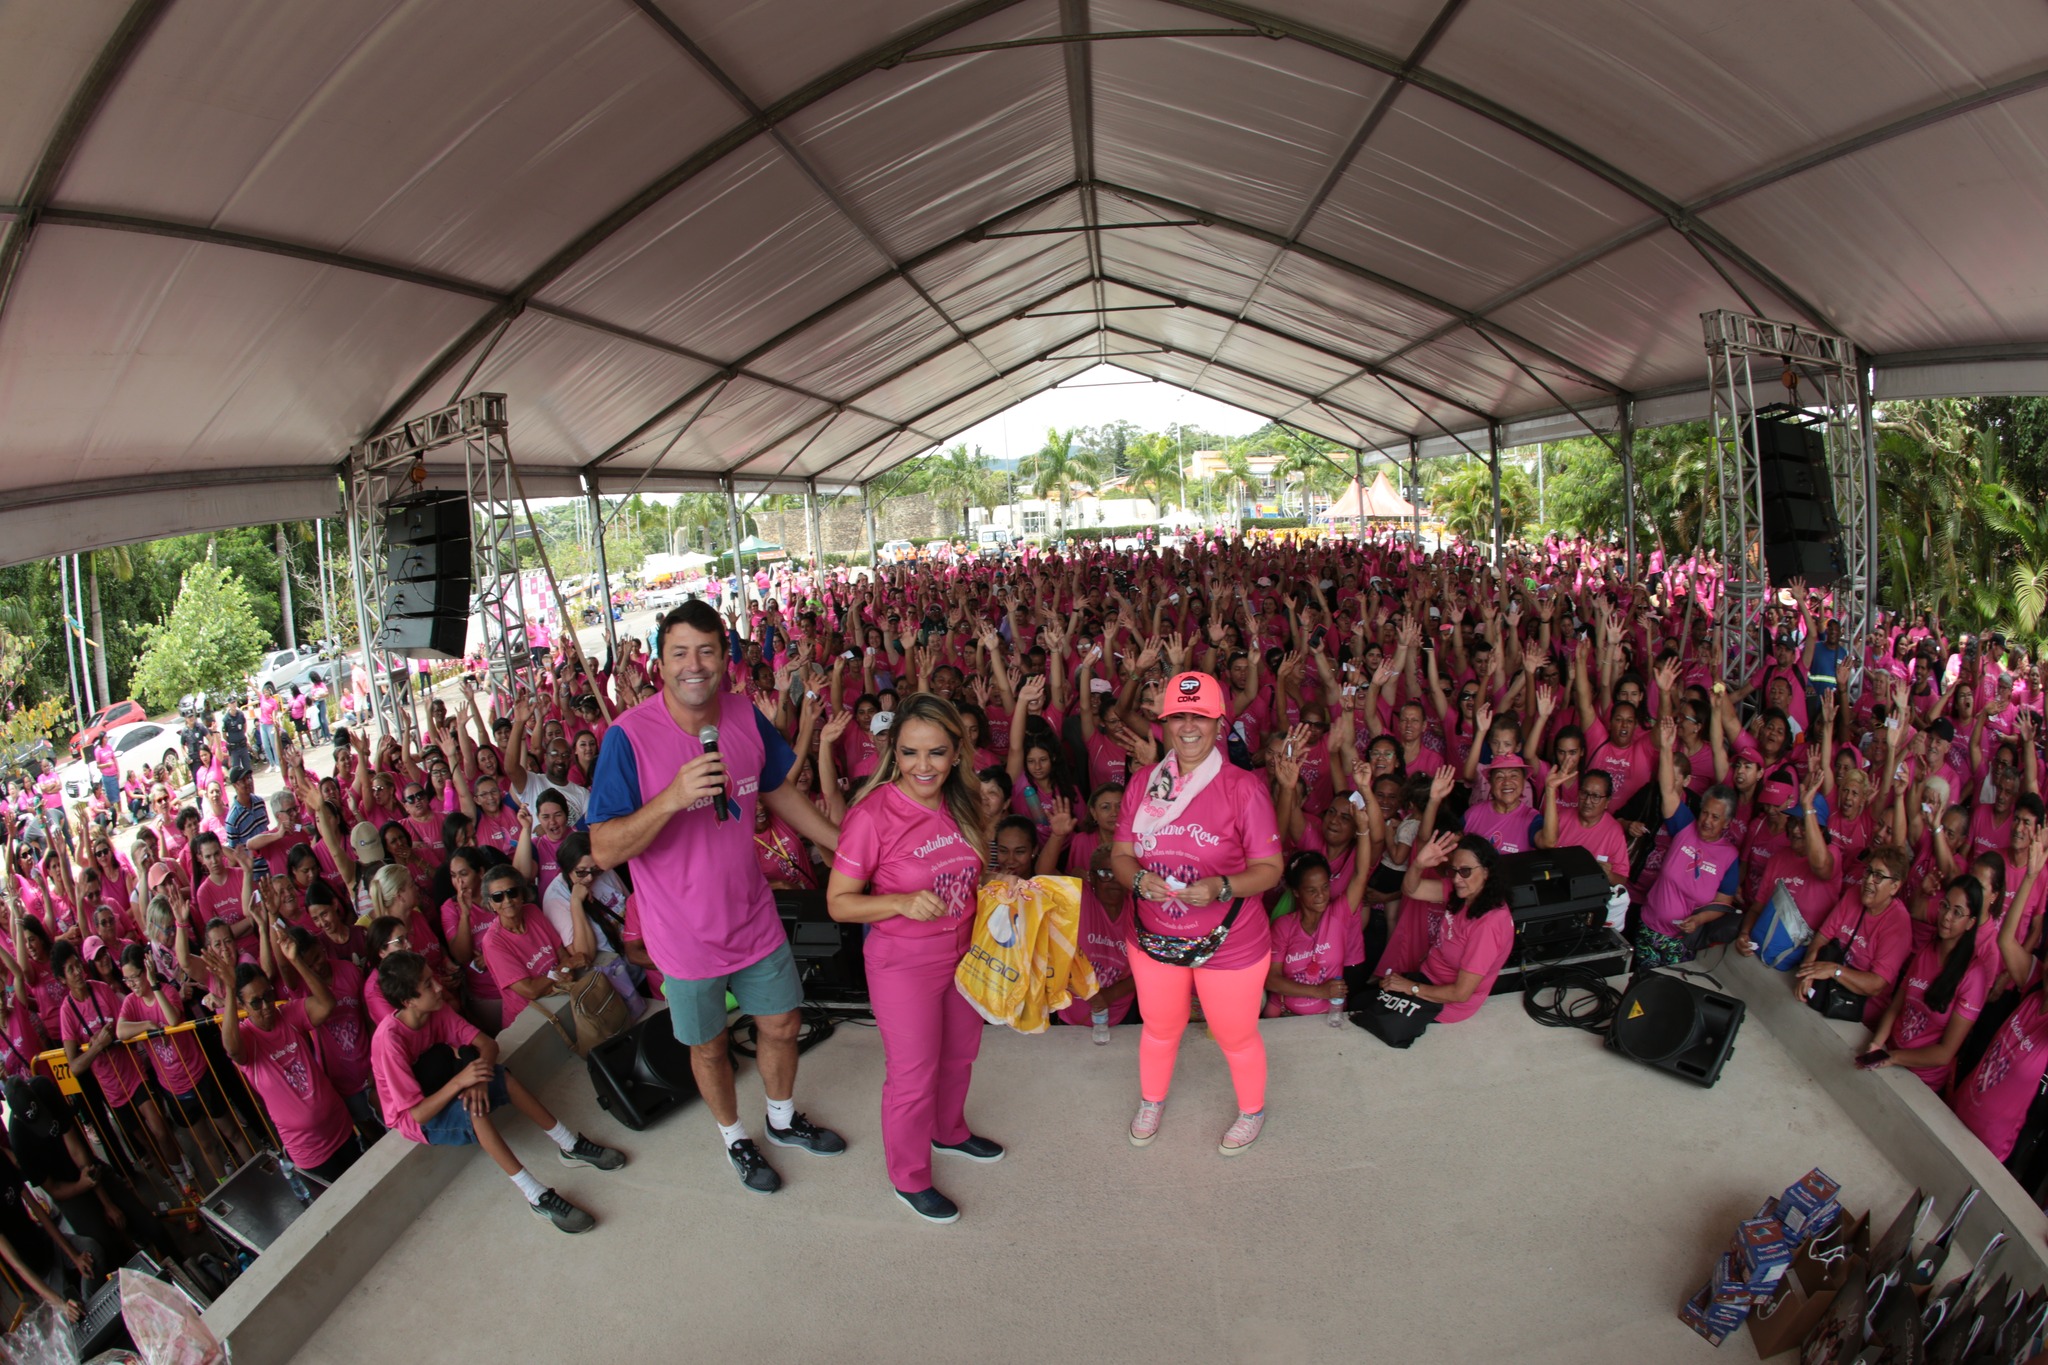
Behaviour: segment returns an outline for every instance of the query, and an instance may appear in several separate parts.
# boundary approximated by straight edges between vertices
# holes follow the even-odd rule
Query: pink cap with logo
[[[1168,681],[1160,699],[1159,708],[1161,715],[1190,714],[1221,720],[1225,713],[1224,699],[1220,686],[1214,678],[1202,673],[1186,672],[1175,676]]]

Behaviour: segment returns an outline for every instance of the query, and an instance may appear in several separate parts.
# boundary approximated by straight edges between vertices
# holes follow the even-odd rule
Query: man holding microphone
[[[836,849],[838,830],[786,778],[796,762],[789,744],[746,697],[725,690],[727,639],[717,611],[695,599],[663,616],[656,635],[660,690],[620,716],[605,734],[592,781],[587,815],[593,856],[603,868],[630,863],[644,944],[661,972],[676,1037],[690,1047],[694,1079],[721,1132],[726,1151],[747,1189],[772,1194],[782,1183],[741,1123],[726,1039],[726,991],[758,1024],[758,1065],[767,1098],[767,1139],[823,1156],[847,1150],[840,1135],[810,1123],[793,1104],[802,987],[796,965],[754,850],[755,807],[761,802],[819,848]]]

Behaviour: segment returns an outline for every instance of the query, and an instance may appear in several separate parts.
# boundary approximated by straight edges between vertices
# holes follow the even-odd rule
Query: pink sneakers
[[[1240,1114],[1224,1134],[1219,1147],[1220,1153],[1226,1157],[1237,1155],[1254,1143],[1262,1131],[1264,1116],[1262,1112],[1256,1114]],[[1134,1141],[1136,1128],[1134,1123]]]
[[[1143,1147],[1149,1145],[1158,1134],[1162,1122],[1163,1102],[1141,1101],[1129,1131],[1130,1140],[1134,1146]]]

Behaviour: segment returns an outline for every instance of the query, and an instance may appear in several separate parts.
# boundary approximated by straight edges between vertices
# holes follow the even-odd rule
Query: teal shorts
[[[761,959],[729,975],[698,980],[664,976],[662,989],[670,1007],[673,1031],[679,1041],[693,1047],[713,1042],[725,1032],[727,1024],[726,996],[729,989],[741,1011],[760,1019],[797,1010],[803,1004],[803,987],[795,960],[787,943],[782,943]]]

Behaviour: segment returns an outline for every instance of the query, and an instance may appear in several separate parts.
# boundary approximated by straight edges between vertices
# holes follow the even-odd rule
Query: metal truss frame
[[[463,456],[463,484],[471,520],[473,602],[459,604],[466,619],[474,614],[483,626],[482,653],[496,678],[508,685],[527,660],[526,613],[516,547],[521,518],[508,437],[509,423],[505,394],[480,392],[409,420],[365,440],[349,451],[346,463],[345,497],[355,578],[357,622],[366,662],[381,653],[383,675],[390,676],[395,659],[382,647],[390,580],[382,517],[388,507],[416,486],[412,474],[435,451],[460,445]],[[369,688],[373,719],[388,728],[377,686]]]
[[[1771,587],[1764,551],[1763,493],[1757,429],[1758,410],[1786,400],[1821,427],[1838,521],[1844,574],[1834,587],[1843,642],[1853,657],[1871,626],[1876,595],[1875,464],[1870,438],[1867,389],[1860,376],[1855,347],[1844,337],[1726,310],[1702,313],[1704,340],[1710,368],[1711,438],[1715,448],[1719,495],[1718,515],[1726,579],[1716,613],[1723,632],[1723,676],[1746,682],[1766,656],[1761,624]],[[1852,699],[1860,692],[1863,671],[1858,663],[1844,685]],[[1764,370],[1764,399],[1758,401],[1757,368]],[[1796,375],[1797,387],[1781,387],[1782,374]]]

